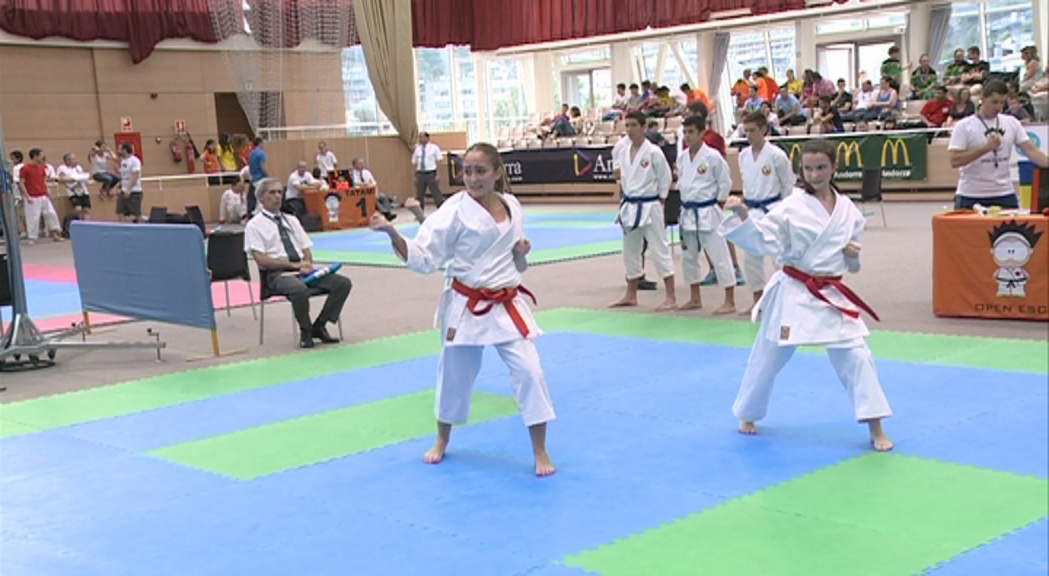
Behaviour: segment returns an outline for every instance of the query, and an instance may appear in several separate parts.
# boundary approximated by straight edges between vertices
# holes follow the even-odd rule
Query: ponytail
[[[494,189],[497,192],[504,193],[508,194],[511,193],[511,184],[506,172],[505,166],[501,166],[499,167],[502,171],[501,175],[495,184]]]

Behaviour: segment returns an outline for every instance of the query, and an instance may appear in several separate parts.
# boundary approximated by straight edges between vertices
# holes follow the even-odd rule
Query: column
[[[931,3],[912,3],[909,9],[907,25],[906,40],[905,45],[901,47],[901,61],[905,66],[901,83],[910,83],[910,72],[917,67],[921,55],[927,53],[929,49],[929,31],[931,23]],[[934,66],[938,56],[929,55]],[[912,65],[907,66],[908,62]]]
[[[700,88],[707,92],[712,101],[716,100],[717,94],[709,94],[711,83],[715,42],[715,32],[711,31],[701,31],[696,34],[698,69],[694,71],[696,80],[696,87]]]
[[[548,51],[534,53],[531,75],[525,74],[526,79],[531,77],[534,94],[533,99],[529,100],[529,104],[534,102],[534,112],[543,113],[548,113],[555,110],[554,95],[554,63],[552,53]]]
[[[817,70],[819,64],[817,55],[816,42],[816,19],[804,19],[796,21],[795,40],[796,51],[794,68],[796,77],[800,79],[805,69]],[[780,75],[779,81],[785,78],[784,71],[778,71],[774,72]]]
[[[1046,63],[1047,51],[1049,48],[1049,27],[1044,19],[1049,18],[1049,0],[1032,0],[1032,13],[1034,38],[1043,67]]]
[[[636,67],[633,62],[632,48],[630,42],[626,41],[615,42],[610,44],[611,62],[611,69],[613,84],[624,83],[629,86],[632,83],[640,83],[641,79],[637,78]]]

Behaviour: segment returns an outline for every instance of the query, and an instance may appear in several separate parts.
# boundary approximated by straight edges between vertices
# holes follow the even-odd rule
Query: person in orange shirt
[[[763,100],[770,103],[774,102],[779,93],[779,87],[775,80],[769,76],[767,68],[763,67],[758,69],[755,75],[758,88],[758,94]]]
[[[217,174],[220,170],[220,164],[217,152],[217,142],[213,139],[207,139],[204,150],[200,157],[201,159],[203,170],[205,174]],[[208,177],[208,184],[214,186],[220,183],[218,177]]]
[[[684,83],[680,86],[680,90],[686,95],[686,106],[690,106],[697,102],[702,103],[707,110],[712,110],[712,104],[706,92],[699,88],[692,89],[688,83]]]
[[[753,84],[748,78],[752,72],[747,68],[744,72],[744,77],[738,79],[731,89],[731,95],[736,98],[736,105],[737,109],[741,109],[745,107],[746,102],[750,94],[750,89]]]

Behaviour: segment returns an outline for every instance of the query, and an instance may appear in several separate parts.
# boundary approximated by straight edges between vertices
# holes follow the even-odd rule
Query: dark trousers
[[[1014,209],[1019,208],[1019,200],[1017,195],[1014,193],[1000,196],[985,198],[979,198],[957,195],[955,197],[955,208],[960,210],[971,209],[975,204],[979,204],[985,207],[998,206],[1005,209]]]
[[[249,186],[249,189],[247,193],[247,214],[249,217],[254,215],[255,209],[257,205],[256,190],[256,185],[253,181]]]
[[[425,199],[427,187],[434,199],[435,204],[438,208],[443,204],[444,198],[437,181],[437,174],[435,170],[428,172],[416,172],[416,194],[421,208],[425,208]]]
[[[351,291],[352,283],[350,279],[337,273],[326,276],[318,281],[313,287],[309,288],[296,276],[288,276],[273,273],[267,275],[267,286],[271,292],[282,295],[288,298],[292,306],[293,312],[301,331],[308,332],[313,328],[309,317],[310,305],[309,298],[312,293],[328,293],[327,297],[323,307],[315,323],[321,326],[329,322],[336,322]]]

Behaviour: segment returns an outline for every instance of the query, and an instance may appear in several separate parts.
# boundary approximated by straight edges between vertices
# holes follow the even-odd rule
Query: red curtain
[[[595,36],[707,22],[713,13],[748,8],[756,15],[804,8],[806,0],[412,0],[414,44],[419,47],[442,47],[448,44],[469,45],[475,50],[488,51],[510,46],[585,38]],[[834,0],[841,4],[847,0]]]
[[[217,41],[213,26],[209,0],[0,0],[0,28],[14,35],[37,39],[55,36],[80,41],[105,40],[128,42],[133,63],[139,63],[151,54],[158,43],[166,39],[185,38],[212,43]],[[239,0],[227,0],[227,6],[239,11]]]

